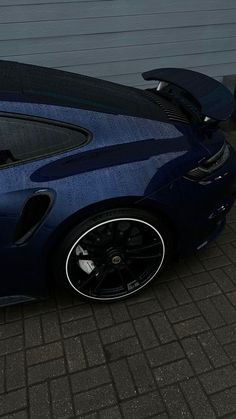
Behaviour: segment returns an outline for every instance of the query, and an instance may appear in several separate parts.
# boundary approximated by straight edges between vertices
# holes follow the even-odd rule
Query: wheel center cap
[[[115,265],[120,263],[121,261],[121,257],[117,255],[116,255],[112,257],[112,263],[115,264]]]

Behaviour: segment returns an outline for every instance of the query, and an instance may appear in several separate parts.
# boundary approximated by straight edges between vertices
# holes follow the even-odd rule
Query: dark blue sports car
[[[156,89],[141,90],[67,72],[0,60],[0,266],[1,272],[0,305],[10,304],[47,296],[50,282],[54,279],[58,287],[66,287],[91,300],[114,301],[134,294],[158,277],[160,270],[173,253],[182,255],[202,248],[223,229],[226,214],[234,202],[236,188],[236,156],[218,126],[218,122],[229,118],[235,107],[234,98],[228,90],[218,82],[202,74],[182,69],[165,69],[155,70],[142,74],[146,80],[158,80]]]

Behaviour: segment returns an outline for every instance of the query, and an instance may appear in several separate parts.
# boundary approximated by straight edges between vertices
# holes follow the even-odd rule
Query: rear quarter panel
[[[187,136],[174,126],[161,122],[119,115],[104,114],[83,110],[44,105],[0,102],[0,111],[21,113],[76,124],[89,130],[94,134],[90,143],[83,147],[61,154],[0,169],[0,228],[2,232],[0,240],[0,263],[3,276],[10,279],[1,283],[0,294],[5,295],[15,292],[42,295],[45,289],[44,278],[46,273],[48,244],[54,231],[60,227],[69,217],[88,206],[101,201],[130,196],[144,198],[156,192],[159,188],[163,188],[173,177],[169,165],[173,168],[174,161],[188,155],[191,148]],[[39,189],[51,189],[54,194],[54,204],[49,214],[38,230],[25,245],[17,248],[13,242],[15,228],[26,199]],[[114,154],[110,160],[107,150],[109,146]],[[171,208],[173,204],[172,199],[166,197]],[[160,193],[160,202],[164,196]]]

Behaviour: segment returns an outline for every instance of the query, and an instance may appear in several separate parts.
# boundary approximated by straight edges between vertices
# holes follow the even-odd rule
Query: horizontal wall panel
[[[31,5],[27,4],[13,7],[9,6],[2,7],[0,18],[0,23],[17,22],[63,20],[70,19],[99,18],[117,16],[123,16],[142,15],[156,13],[160,14],[199,11],[211,11],[213,9],[224,13],[224,10],[236,8],[236,4],[235,0],[230,0],[226,2],[219,0],[208,1],[200,0],[198,2],[192,1],[181,0],[177,2],[149,0],[138,2],[135,0],[121,1],[111,1],[81,2],[66,2],[53,4],[49,2],[48,3]]]
[[[221,64],[198,67],[185,67],[191,70],[195,70],[215,78],[222,78],[226,74],[232,74],[235,70],[235,63],[225,63]],[[115,83],[124,84],[132,86],[138,86],[142,85],[145,89],[146,84],[147,87],[156,86],[155,80],[153,83],[148,83],[150,82],[145,83],[140,73],[129,74],[116,76],[106,77],[101,77],[102,79],[115,82]]]
[[[189,55],[154,58],[143,60],[137,60],[123,61],[100,63],[94,63],[93,65],[67,66],[65,62],[60,68],[70,71],[90,75],[96,74],[98,77],[102,77],[112,75],[134,73],[138,68],[140,72],[147,71],[154,68],[167,67],[189,67],[189,63],[191,63],[191,67],[196,67],[221,63],[228,63],[233,61],[236,53],[236,49],[233,51],[225,51],[214,53]]]
[[[63,54],[63,65],[70,66],[75,66],[87,64],[114,62],[132,61],[139,60],[143,60],[166,57],[167,65],[169,62],[169,57],[173,57],[173,53],[180,56],[184,55],[186,56],[196,54],[218,52],[222,54],[227,51],[233,51],[227,55],[235,54],[236,42],[236,36],[234,39],[230,38],[203,40],[199,43],[199,41],[193,41],[148,45],[135,46],[88,50],[65,52]],[[37,54],[18,56],[12,56],[10,59],[36,65],[44,65],[50,67],[60,67],[62,64],[62,53],[48,53],[46,54]],[[8,59],[8,56],[3,56],[3,59]],[[235,42],[230,42],[231,40]]]
[[[196,69],[216,78],[231,74],[236,74],[236,0],[98,0],[0,0],[0,58],[34,64],[43,65],[103,78],[135,86],[147,86],[141,77],[141,72],[154,68],[172,66]]]
[[[173,47],[173,54],[176,50],[176,42],[190,41],[194,41],[199,44],[199,49],[204,41],[212,43],[214,49],[214,40],[225,42],[223,38],[229,39],[229,49],[234,45],[235,39],[230,40],[231,37],[236,37],[236,24],[230,24],[226,25],[212,25],[181,28],[158,29],[142,31],[133,31],[104,34],[104,33],[99,34],[77,35],[71,36],[49,37],[21,39],[2,40],[0,43],[0,50],[1,56],[15,56],[28,54],[59,53],[74,51],[74,54],[81,50],[85,50],[123,47],[132,46],[130,47],[140,46],[152,48],[152,44],[168,43],[172,43]]]
[[[133,0],[61,0],[1,0],[1,6],[10,7],[8,6],[22,7],[39,6],[46,7],[45,12],[48,11],[47,5],[51,5],[59,10],[59,6],[66,4],[68,8],[79,4],[82,13],[96,13],[99,6],[103,11],[105,7],[112,14],[113,10],[121,14],[129,14],[130,10],[135,8],[135,12],[145,14],[149,11],[168,12],[184,11],[203,10],[211,10],[235,8],[235,0],[201,0],[197,1],[193,0],[146,0],[145,1]],[[90,12],[92,8],[94,11]]]
[[[30,37],[69,36],[67,35],[98,33],[117,32],[137,30],[144,30],[179,27],[185,27],[193,26],[197,24],[205,25],[218,24],[230,24],[236,22],[236,9],[231,10],[215,11],[202,11],[179,13],[167,13],[127,16],[107,17],[103,18],[79,19],[55,21],[25,22],[27,23],[2,23],[0,26],[0,40],[13,39],[22,39]]]

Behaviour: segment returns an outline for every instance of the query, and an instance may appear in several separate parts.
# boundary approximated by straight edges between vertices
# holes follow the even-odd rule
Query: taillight
[[[213,156],[207,160],[203,161],[199,166],[189,171],[185,176],[187,178],[193,180],[200,180],[208,176],[221,167],[225,164],[228,159],[230,155],[230,146],[226,143],[224,143],[224,144],[220,150]]]

